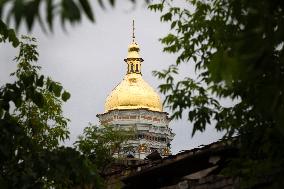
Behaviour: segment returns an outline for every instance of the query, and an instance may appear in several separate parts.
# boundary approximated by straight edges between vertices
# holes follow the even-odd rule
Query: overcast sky
[[[162,52],[162,46],[158,40],[169,32],[169,24],[164,24],[160,23],[160,13],[150,12],[144,5],[139,5],[133,10],[133,5],[127,1],[117,1],[117,5],[114,9],[108,8],[104,11],[96,6],[95,12],[96,18],[96,23],[94,24],[84,19],[83,22],[73,27],[67,27],[67,32],[62,31],[59,23],[57,23],[53,34],[44,34],[38,26],[35,27],[31,34],[38,39],[39,51],[40,55],[39,59],[39,63],[42,67],[42,72],[46,75],[51,76],[54,80],[62,83],[65,89],[71,93],[71,98],[64,106],[64,115],[71,120],[69,126],[71,134],[70,141],[66,141],[66,145],[71,145],[82,132],[89,122],[98,124],[98,120],[96,114],[104,112],[104,107],[105,99],[111,91],[122,79],[126,71],[126,65],[123,60],[127,54],[127,48],[131,41],[132,25],[132,19],[135,18],[136,32],[135,30],[136,40],[140,47],[140,54],[144,61],[142,67],[143,78],[157,91],[157,87],[161,82],[152,75],[152,70],[161,70],[174,63],[176,59],[176,55],[166,54]],[[203,133],[198,133],[191,139],[192,124],[183,119],[178,121],[171,121],[170,126],[176,135],[172,143],[172,152],[176,153],[181,150],[186,150],[216,141],[223,135],[216,132],[214,128],[210,127]],[[15,63],[11,60],[16,56],[16,51],[9,45],[0,44],[0,61],[1,65],[0,74],[0,84],[10,81],[9,74],[15,70]],[[188,64],[182,67],[184,68],[179,76],[181,78],[187,74],[188,76],[195,77],[192,65]],[[24,34],[26,29],[22,28],[19,33]]]

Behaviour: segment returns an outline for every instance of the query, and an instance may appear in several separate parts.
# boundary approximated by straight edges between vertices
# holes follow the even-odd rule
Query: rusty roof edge
[[[232,141],[224,140],[226,141],[220,141],[214,142],[210,144],[200,148],[196,148],[179,153],[175,155],[151,162],[154,163],[152,164],[159,163],[158,165],[151,166],[141,170],[141,171],[133,173],[129,175],[125,176],[122,177],[122,180],[128,179],[129,178],[134,177],[138,175],[146,173],[158,168],[162,167],[167,166],[174,163],[178,160],[180,160],[193,157],[204,155],[210,152],[212,152],[212,150],[217,150],[221,151],[226,149],[226,147],[228,148],[232,148],[232,146],[230,146],[232,143]],[[182,156],[180,157],[178,159],[178,156]]]

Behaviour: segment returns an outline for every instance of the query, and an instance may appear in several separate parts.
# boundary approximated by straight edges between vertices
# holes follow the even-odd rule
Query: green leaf
[[[113,8],[115,4],[115,0],[109,0],[109,4],[110,3]]]
[[[63,22],[66,18],[67,19],[72,23],[73,23],[80,20],[81,18],[80,10],[73,0],[63,0],[62,3],[61,17],[63,20]]]
[[[52,86],[52,90],[56,97],[59,97],[61,93],[63,87],[57,83],[53,82],[51,86]]]
[[[9,42],[12,42],[13,47],[17,47],[19,44],[20,43],[17,37],[16,38],[16,34],[14,30],[13,29],[9,29],[8,32],[8,36]]]
[[[66,102],[71,96],[69,92],[65,91],[62,93],[62,97],[61,95],[62,100]]]
[[[80,3],[84,11],[89,19],[93,22],[94,22],[94,17],[93,12],[91,6],[92,5],[90,5],[88,0],[79,0]]]
[[[36,84],[37,86],[42,87],[44,83],[44,76],[42,75],[41,74],[40,78],[37,79]]]
[[[173,21],[171,25],[171,29],[173,29],[176,25],[177,21]]]
[[[14,3],[12,10],[12,11],[14,14],[16,29],[17,31],[19,27],[20,26],[21,20],[23,16],[24,10],[25,12],[23,2],[22,0],[15,0]]]
[[[46,0],[46,18],[48,25],[52,32],[53,28],[53,19],[54,17],[53,12],[54,8],[53,3],[52,5],[53,0]]]
[[[172,13],[170,12],[167,13],[162,16],[161,17],[161,21],[168,22],[166,21],[171,21],[172,17]]]
[[[38,12],[33,10],[38,10],[39,8],[39,2],[41,1],[37,0],[33,0],[35,1],[31,1],[26,4],[25,7],[26,14],[23,16],[25,16],[28,29],[28,31],[32,31],[30,30],[32,29],[35,18],[36,17]]]
[[[43,94],[39,93],[40,92],[35,92],[32,98],[33,102],[39,107],[40,107],[40,108],[44,106],[45,101],[44,100]]]

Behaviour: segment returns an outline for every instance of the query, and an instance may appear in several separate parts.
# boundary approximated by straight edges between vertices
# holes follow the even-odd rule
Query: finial
[[[134,20],[133,18],[132,28],[133,26],[132,30],[133,28],[132,35],[132,41],[134,44],[135,40],[135,29]]]

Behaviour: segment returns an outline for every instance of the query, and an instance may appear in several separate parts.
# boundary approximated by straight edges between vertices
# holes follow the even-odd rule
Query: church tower
[[[121,157],[131,155],[136,158],[143,159],[152,152],[157,151],[163,157],[170,155],[170,143],[173,139],[174,135],[169,127],[169,123],[170,121],[167,113],[163,111],[161,100],[159,96],[148,83],[143,80],[142,75],[141,66],[144,60],[140,57],[139,53],[140,49],[135,40],[134,29],[134,20],[133,23],[133,30],[132,43],[129,45],[127,57],[123,60],[126,62],[127,72],[123,79],[112,91],[107,98],[105,104],[105,112],[97,115],[100,121],[101,125],[108,125],[127,130],[133,130],[135,134],[134,138],[128,141],[122,154],[115,154]]]

